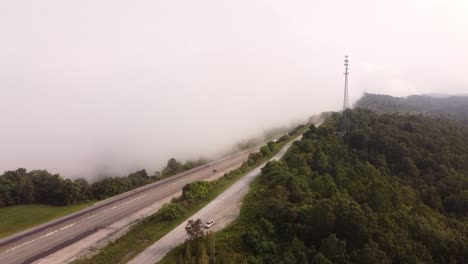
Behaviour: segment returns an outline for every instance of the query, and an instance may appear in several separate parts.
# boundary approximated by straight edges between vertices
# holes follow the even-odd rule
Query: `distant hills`
[[[395,112],[420,113],[438,116],[447,116],[458,120],[468,125],[468,95],[453,96],[443,95],[445,96],[437,95],[414,95],[406,97],[393,97],[388,95],[372,94],[366,94],[355,104],[355,108],[364,108],[372,110],[379,113],[397,113]]]
[[[430,93],[428,94],[423,94],[420,96],[427,96],[435,98],[441,98],[458,97],[468,97],[468,93],[449,94],[439,93]]]

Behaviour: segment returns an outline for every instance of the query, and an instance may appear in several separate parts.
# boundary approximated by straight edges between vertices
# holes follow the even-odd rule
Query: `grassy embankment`
[[[237,169],[232,171],[220,178],[211,182],[209,191],[205,197],[201,199],[188,201],[182,197],[178,199],[174,199],[173,203],[180,205],[185,208],[183,212],[173,219],[169,220],[162,214],[161,210],[137,224],[127,233],[115,241],[110,243],[90,258],[78,259],[73,264],[125,263],[169,232],[177,226],[185,221],[215,198],[238,180],[264,162],[268,160],[280,151],[282,147],[305,131],[305,127],[298,130],[290,137],[285,138],[284,141],[274,144],[274,148],[268,156],[259,159],[252,163],[247,162],[243,168]]]
[[[47,222],[66,215],[80,210],[93,204],[93,202],[86,203],[68,206],[56,206],[36,204],[11,206],[10,207],[0,208],[0,238],[6,237],[13,234],[34,226]]]

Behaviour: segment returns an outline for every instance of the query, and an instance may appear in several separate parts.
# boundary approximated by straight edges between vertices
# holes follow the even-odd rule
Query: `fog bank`
[[[251,0],[231,1],[219,0],[183,1],[100,1],[18,0],[0,2],[0,171],[23,167],[29,169],[45,169],[70,177],[89,177],[99,174],[125,175],[130,171],[143,168],[153,171],[161,168],[171,156],[181,160],[217,155],[242,140],[263,134],[268,128],[285,126],[319,112],[340,109],[342,103],[343,75],[343,54],[350,54],[350,101],[355,101],[363,92],[384,93],[398,96],[422,93],[466,93],[468,89],[468,16],[468,3],[462,0],[442,1],[431,0],[397,1],[271,1]]]

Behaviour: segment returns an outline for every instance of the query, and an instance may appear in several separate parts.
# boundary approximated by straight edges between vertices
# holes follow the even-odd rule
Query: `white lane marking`
[[[58,232],[69,228],[84,220],[80,220],[80,221],[75,222],[68,225],[60,228],[46,234],[33,239],[25,242],[0,253],[0,255],[13,251],[21,247],[29,244],[43,238],[48,237]],[[121,204],[108,209],[102,211],[87,217],[86,220],[90,219],[98,215],[117,208],[144,197],[150,194],[144,194],[125,202]]]
[[[74,223],[70,224],[64,227],[60,228],[60,230],[64,230],[75,225],[77,223]]]

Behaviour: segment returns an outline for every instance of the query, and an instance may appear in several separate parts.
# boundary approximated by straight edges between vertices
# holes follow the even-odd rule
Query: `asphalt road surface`
[[[261,169],[265,166],[266,162],[261,165],[243,177],[238,181],[232,185],[225,191],[199,211],[189,218],[195,220],[200,219],[205,223],[210,220],[214,220],[215,224],[209,229],[215,231],[216,231],[222,228],[234,220],[239,213],[240,206],[243,197],[247,194],[250,183],[261,173]],[[185,230],[186,221],[178,226],[159,240],[142,252],[129,262],[129,264],[153,264],[158,262],[173,248],[183,243],[188,236]],[[284,146],[280,152],[274,156],[271,160],[278,160],[283,156],[292,144],[292,142]]]
[[[115,223],[121,223],[135,215],[135,213],[155,205],[163,201],[168,201],[172,197],[178,195],[185,184],[198,180],[211,179],[222,176],[226,172],[239,167],[247,158],[250,152],[258,150],[254,149],[227,157],[145,186],[139,188],[129,192],[98,203],[88,208],[39,226],[0,240],[0,264],[21,263],[54,263],[46,259],[60,251],[60,259],[57,263],[65,262],[76,255],[78,251],[83,250],[83,246],[77,251],[77,244],[90,238],[107,234],[104,230],[123,226]]]

